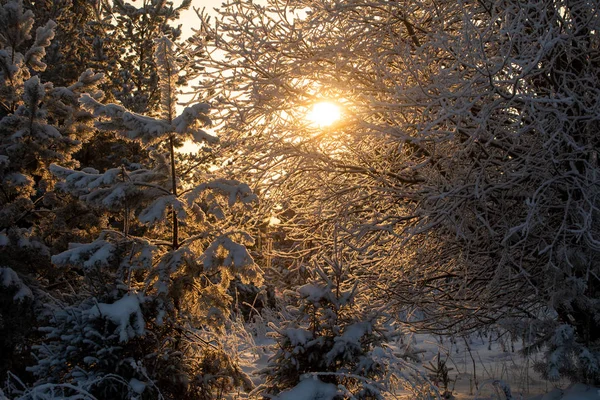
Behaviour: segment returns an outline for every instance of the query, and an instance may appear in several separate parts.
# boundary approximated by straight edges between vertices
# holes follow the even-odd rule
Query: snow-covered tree
[[[298,250],[315,249],[334,223],[343,225],[341,236],[364,260],[360,267],[370,269],[372,287],[392,299],[413,327],[439,332],[467,331],[504,321],[513,326],[543,326],[532,340],[558,348],[567,325],[577,346],[565,350],[571,361],[551,350],[547,364],[556,378],[556,362],[589,381],[599,381],[598,254],[598,120],[598,3],[494,0],[469,3],[448,1],[270,1],[264,7],[245,0],[226,4],[217,27],[203,26],[215,39],[219,57],[206,62],[214,79],[206,81],[223,109],[224,135],[241,142],[248,151],[231,158],[239,174],[255,173],[266,202],[285,213],[287,236],[297,238]],[[343,120],[327,128],[314,127],[304,118],[312,104],[325,100],[337,102],[343,110]]]
[[[276,340],[275,353],[266,368],[261,371],[266,381],[257,391],[267,398],[295,398],[290,394],[298,391],[297,398],[308,399],[318,398],[329,399],[383,399],[386,393],[391,393],[400,386],[415,390],[415,395],[419,395],[419,376],[409,374],[411,368],[385,344],[397,333],[390,332],[384,324],[389,318],[384,309],[385,303],[369,299],[367,286],[360,283],[361,279],[350,272],[343,257],[339,253],[335,260],[325,259],[323,265],[316,265],[313,270],[315,276],[290,294],[294,298],[288,310],[295,319],[284,322],[283,327],[272,326]],[[413,382],[404,381],[407,377]],[[401,370],[408,366],[407,372]]]
[[[143,0],[139,4],[121,0],[94,2],[88,5],[81,5],[76,1],[72,2],[72,12],[77,12],[78,8],[89,7],[90,19],[79,28],[88,34],[78,35],[87,43],[80,45],[90,53],[90,58],[85,65],[91,65],[95,70],[106,73],[107,81],[103,87],[109,100],[117,100],[129,110],[149,115],[159,112],[161,99],[160,80],[154,55],[156,48],[154,38],[166,36],[180,47],[186,47],[186,51],[174,50],[177,54],[180,71],[178,84],[182,84],[194,78],[199,71],[193,59],[203,48],[193,48],[186,43],[179,43],[181,32],[181,25],[176,25],[182,11],[190,7],[191,0],[181,1],[176,7],[172,1],[156,0]],[[70,34],[65,31],[63,40],[70,40]]]
[[[51,250],[64,233],[58,226],[69,226],[68,222],[62,221],[57,226],[55,217],[65,205],[53,192],[54,179],[48,169],[51,162],[60,162],[66,165],[76,165],[71,156],[79,147],[82,139],[86,137],[91,114],[80,109],[78,97],[84,91],[95,97],[102,95],[96,88],[102,76],[85,70],[76,82],[67,87],[56,87],[51,83],[42,81],[39,76],[46,68],[45,55],[57,25],[51,20],[38,27],[33,35],[34,18],[33,12],[24,8],[22,1],[12,0],[0,5],[0,266],[3,270],[2,299],[0,310],[0,374],[4,380],[6,370],[21,374],[29,358],[30,347],[37,335],[35,330],[41,306],[46,300],[43,287],[47,279],[54,279],[50,262]]]
[[[75,82],[81,73],[90,68],[98,72],[106,73],[107,69],[98,67],[109,62],[93,44],[100,37],[104,36],[103,28],[108,25],[102,14],[103,7],[105,2],[99,1],[68,0],[54,1],[38,1],[24,0],[24,6],[32,12],[35,17],[36,23],[50,19],[56,23],[54,39],[46,49],[45,61],[48,67],[41,73],[41,80],[50,81],[57,85],[68,86]]]
[[[165,35],[186,51],[176,50],[180,69],[180,83],[193,79],[199,71],[195,61],[204,49],[201,44],[180,40],[181,30],[177,24],[180,12],[190,6],[190,1],[179,2],[146,0],[140,2],[122,1],[97,1],[63,0],[37,2],[33,9],[38,20],[53,19],[57,24],[54,41],[47,49],[46,59],[49,66],[42,75],[43,79],[65,86],[72,84],[80,73],[90,68],[106,77],[100,87],[105,93],[104,102],[118,101],[133,112],[156,116],[160,107],[160,93],[157,69],[153,56],[156,46],[153,39]],[[83,143],[82,149],[74,156],[84,165],[103,170],[123,164],[136,163],[148,156],[137,143],[117,139],[109,132],[95,132],[91,139]]]
[[[153,55],[156,47],[153,39],[165,35],[175,42],[180,40],[181,32],[181,25],[177,25],[180,13],[190,7],[190,0],[180,2],[176,7],[172,1],[146,0],[137,3],[123,0],[99,1],[64,0],[59,2],[44,1],[31,8],[38,20],[52,18],[57,24],[55,38],[47,50],[47,60],[50,66],[44,73],[45,79],[64,85],[71,84],[81,72],[89,68],[104,74],[106,78],[102,85],[108,101],[118,100],[129,110],[140,113],[158,112],[160,101],[159,79]],[[181,82],[189,81],[198,70],[191,59],[185,59],[191,53],[180,53],[180,67],[182,71]]]
[[[198,103],[185,108],[179,116],[175,114],[179,70],[171,40],[163,36],[156,41],[155,59],[160,80],[161,114],[156,117],[137,114],[118,104],[103,104],[86,94],[79,101],[98,118],[95,126],[101,130],[112,131],[125,140],[138,141],[148,148],[150,158],[134,169],[114,168],[101,172],[88,168],[77,170],[57,165],[51,167],[52,172],[61,179],[58,188],[75,196],[91,207],[107,210],[115,216],[97,239],[87,244],[72,244],[70,249],[51,258],[56,267],[76,269],[86,277],[85,298],[77,304],[55,312],[46,332],[46,343],[37,347],[38,363],[32,369],[41,382],[69,383],[85,389],[99,398],[212,398],[237,386],[250,387],[250,382],[229,356],[202,334],[203,329],[219,332],[227,318],[232,298],[226,293],[232,279],[237,276],[244,282],[260,283],[262,273],[246,249],[253,239],[237,227],[232,215],[243,210],[257,199],[248,186],[181,163],[174,149],[186,139],[195,140],[207,149],[217,140],[201,128],[210,124],[208,104]]]

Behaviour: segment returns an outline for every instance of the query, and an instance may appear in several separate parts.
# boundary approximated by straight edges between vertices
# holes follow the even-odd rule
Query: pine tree
[[[208,104],[200,103],[185,108],[178,117],[175,110],[179,72],[171,40],[165,37],[156,41],[155,61],[160,79],[161,111],[159,118],[137,114],[120,105],[101,103],[86,94],[79,101],[99,119],[96,124],[97,129],[116,132],[122,139],[141,142],[149,150],[150,160],[134,169],[114,168],[101,172],[87,167],[79,171],[56,165],[51,166],[52,172],[62,180],[58,187],[91,206],[107,210],[115,214],[112,224],[120,224],[117,229],[109,226],[92,243],[72,245],[70,249],[51,258],[55,266],[76,269],[87,278],[86,299],[55,314],[47,331],[45,344],[37,347],[39,362],[32,370],[43,382],[70,382],[89,391],[99,398],[130,398],[141,395],[145,398],[214,398],[216,388],[226,390],[238,385],[249,387],[250,381],[217,345],[202,340],[200,327],[219,332],[228,316],[231,300],[227,290],[232,279],[237,276],[245,282],[260,283],[261,273],[244,245],[253,243],[251,237],[237,228],[226,208],[243,210],[257,199],[246,184],[206,174],[195,175],[179,162],[175,149],[184,139],[193,139],[207,147],[217,139],[200,128],[210,123]],[[222,375],[218,368],[226,369],[229,375]]]
[[[191,1],[187,0],[175,6],[172,1],[152,0],[143,0],[138,4],[121,0],[99,1],[66,0],[54,1],[35,1],[35,7],[29,6],[36,16],[36,20],[51,19],[56,22],[55,38],[48,48],[46,57],[49,67],[43,72],[43,79],[62,85],[69,85],[76,81],[79,74],[89,68],[105,75],[105,80],[101,87],[105,92],[107,101],[120,101],[129,110],[139,113],[152,113],[158,111],[160,102],[159,82],[156,63],[153,56],[156,46],[153,38],[165,36],[178,43],[181,37],[181,26],[176,24],[182,12],[190,7]],[[180,67],[187,75],[180,78],[182,82],[192,79],[200,70],[190,58],[186,60],[185,55],[181,52]]]

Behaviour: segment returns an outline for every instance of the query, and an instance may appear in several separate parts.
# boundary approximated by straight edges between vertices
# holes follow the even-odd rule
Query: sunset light
[[[428,400],[600,400],[600,8],[600,0],[349,1],[330,0],[0,0],[0,400],[276,399],[281,400],[417,399]]]
[[[308,120],[319,127],[325,127],[329,126],[335,122],[340,119],[341,113],[339,107],[333,103],[329,102],[320,102],[315,104],[314,104],[307,117]]]

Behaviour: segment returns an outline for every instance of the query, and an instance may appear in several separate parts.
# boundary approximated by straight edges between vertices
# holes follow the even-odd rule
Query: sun
[[[315,104],[307,115],[307,118],[310,122],[319,127],[326,127],[331,125],[335,122],[340,119],[341,115],[340,108],[335,104],[331,102],[320,102]]]

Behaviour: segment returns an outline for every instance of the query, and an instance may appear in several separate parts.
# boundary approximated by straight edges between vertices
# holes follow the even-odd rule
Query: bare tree
[[[214,101],[222,111],[222,135],[242,146],[234,146],[230,167],[240,174],[252,174],[265,200],[263,204],[280,211],[283,231],[298,244],[296,258],[309,252],[328,251],[333,226],[340,226],[346,243],[361,256],[356,266],[371,278],[373,288],[394,301],[402,318],[417,328],[442,332],[468,331],[499,322],[532,332],[534,348],[544,345],[552,356],[543,371],[552,378],[571,373],[583,379],[597,380],[599,325],[598,137],[599,103],[598,3],[594,1],[540,1],[484,0],[475,2],[431,1],[288,1],[272,0],[265,7],[241,0],[225,6],[218,24],[210,25],[203,14],[203,32],[215,39],[213,57],[206,61],[211,77],[200,84],[215,89]],[[325,99],[343,106],[344,119],[324,130],[308,123],[304,117],[311,104]]]

